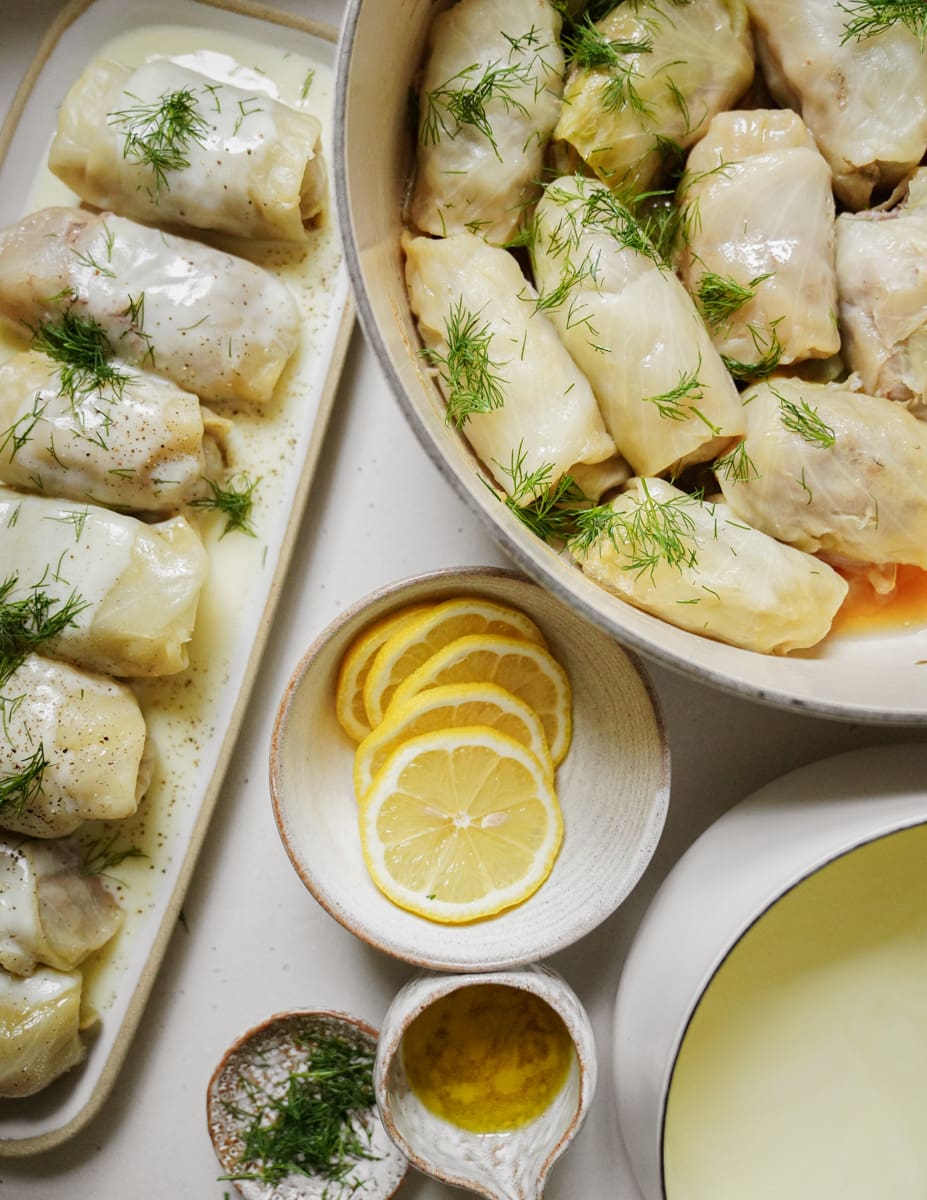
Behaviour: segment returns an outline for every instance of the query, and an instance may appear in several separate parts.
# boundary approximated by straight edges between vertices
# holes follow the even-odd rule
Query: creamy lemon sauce
[[[563,1020],[546,1002],[533,993],[503,985],[487,984],[460,988],[430,1005],[410,1025],[402,1041],[402,1060],[410,1086],[427,1110],[455,1125],[473,1133],[508,1132],[530,1123],[547,1110],[565,1084],[576,1052]]]
[[[749,931],[725,962],[700,1003],[683,1043],[669,1093],[664,1153],[667,1200],[924,1200],[927,1192],[927,826],[920,826],[876,841],[834,862],[794,889]]]
[[[85,826],[79,837],[86,843],[114,839],[114,849],[136,847],[146,857],[126,859],[111,871],[127,917],[123,931],[85,967],[85,1004],[104,1013],[115,1001],[128,1002],[124,977],[146,954],[180,869],[222,753],[222,743],[237,702],[243,664],[250,654],[290,519],[295,480],[307,453],[337,328],[349,294],[330,196],[327,216],[302,244],[251,243],[230,238],[191,234],[266,267],[292,290],[301,314],[301,344],[282,376],[271,403],[259,412],[221,412],[234,418],[228,439],[231,472],[244,471],[257,483],[253,516],[256,538],[235,532],[221,539],[226,519],[217,513],[186,513],[197,526],[209,553],[210,572],[200,600],[188,669],[176,676],[130,681],[142,704],[155,754],[153,779],[135,817],[114,823]],[[278,30],[279,39],[311,48],[312,57],[212,29],[163,24],[131,31],[100,47],[98,54],[135,68],[155,56],[167,56],[207,74],[271,95],[320,119],[324,154],[331,163],[332,45],[289,30]],[[47,171],[45,150],[22,210],[23,214],[50,205],[80,203],[73,193]],[[0,334],[0,362],[29,344],[4,329]],[[53,133],[54,111],[49,112],[49,144]],[[86,64],[74,63],[75,79]]]

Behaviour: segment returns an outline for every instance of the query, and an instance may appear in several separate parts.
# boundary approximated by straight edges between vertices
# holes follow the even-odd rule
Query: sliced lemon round
[[[423,734],[403,742],[377,774],[360,808],[360,837],[364,859],[375,885],[391,900],[404,909],[441,923],[456,924],[489,917],[524,901],[538,889],[550,872],[562,841],[562,818],[549,773],[526,747],[499,731],[484,727],[463,727]]]
[[[499,730],[528,748],[549,773],[553,774],[553,765],[544,729],[537,714],[522,700],[495,684],[481,681],[440,686],[421,691],[399,706],[392,705],[386,717],[357,747],[354,762],[354,781],[356,797],[362,800],[376,774],[395,750],[409,738],[432,731],[467,726],[483,726]]]
[[[492,682],[520,698],[538,714],[546,735],[554,766],[562,761],[569,747],[572,732],[571,693],[569,681],[563,669],[544,647],[528,642],[487,634],[477,634],[462,637],[438,650],[396,688],[390,706],[403,704],[419,692],[442,685],[483,681]]]
[[[369,724],[373,729],[381,721],[397,686],[441,647],[465,635],[484,633],[522,639],[543,646],[545,642],[541,631],[531,619],[516,609],[477,597],[459,597],[435,605],[415,621],[394,632],[376,654],[364,683],[364,703]]]
[[[340,664],[336,686],[336,713],[338,721],[347,734],[355,740],[360,741],[371,732],[363,700],[363,687],[373,659],[386,640],[399,629],[427,611],[432,605],[421,604],[407,606],[375,621],[366,627],[352,642],[345,653]]]

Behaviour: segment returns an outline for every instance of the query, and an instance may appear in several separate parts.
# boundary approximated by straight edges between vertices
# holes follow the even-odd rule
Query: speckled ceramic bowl
[[[318,1038],[339,1038],[370,1053],[377,1049],[378,1033],[365,1023],[344,1013],[331,1011],[297,1010],[274,1015],[242,1035],[226,1052],[210,1079],[207,1091],[207,1121],[215,1152],[224,1172],[232,1177],[242,1168],[243,1130],[247,1123],[236,1113],[255,1108],[254,1093],[266,1091],[275,1096],[284,1094],[289,1074],[305,1068],[307,1052],[299,1046]],[[360,1182],[360,1193],[368,1200],[387,1200],[396,1192],[406,1173],[408,1163],[385,1132],[377,1112],[369,1113],[370,1158],[359,1159],[349,1173],[351,1180]],[[232,1180],[245,1200],[274,1200],[280,1196],[290,1200],[316,1200],[337,1191],[337,1186],[324,1177],[289,1174],[276,1185],[255,1179]]]
[[[505,570],[472,569],[441,571],[391,585],[361,601],[321,634],[298,664],[282,698],[272,736],[270,774],[273,805],[279,832],[294,867],[311,894],[344,926],[376,948],[423,967],[453,971],[496,970],[545,958],[577,940],[609,916],[628,894],[650,860],[663,827],[669,794],[669,758],[662,718],[653,689],[639,664],[612,639],[541,588]],[[555,778],[564,821],[564,841],[549,877],[527,901],[493,918],[464,925],[441,925],[397,907],[370,880],[361,852],[351,770],[355,746],[337,723],[334,702],[338,666],[348,645],[370,622],[411,603],[440,601],[464,594],[485,597],[520,609],[538,623],[554,655],[569,676],[573,694],[573,743]]]
[[[428,975],[412,980],[396,996],[384,1020],[375,1069],[377,1101],[386,1130],[405,1156],[420,1170],[452,1186],[466,1188],[492,1200],[536,1200],[541,1197],[548,1172],[578,1132],[594,1095],[596,1080],[595,1044],[589,1020],[577,996],[560,976],[546,968],[537,966],[518,971],[452,977]],[[402,1056],[402,1040],[411,1023],[432,1004],[461,988],[497,984],[530,992],[542,999],[561,1017],[573,1041],[574,1055],[566,1083],[547,1110],[529,1124],[509,1132],[497,1134],[468,1133],[426,1110],[408,1084]]]

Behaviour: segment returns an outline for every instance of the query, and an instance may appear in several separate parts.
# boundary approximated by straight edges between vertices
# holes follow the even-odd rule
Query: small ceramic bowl
[[[593,1035],[589,1020],[578,998],[562,978],[548,968],[535,966],[517,971],[472,975],[446,976],[426,975],[412,980],[396,996],[385,1018],[375,1066],[375,1090],[384,1126],[405,1157],[420,1170],[449,1185],[474,1191],[490,1200],[536,1200],[542,1195],[548,1172],[579,1131],[594,1094],[596,1079],[596,1059]],[[413,1021],[434,1003],[460,989],[494,984],[522,990],[540,997],[562,1019],[573,1042],[574,1053],[566,1083],[548,1108],[530,1124],[505,1133],[470,1133],[431,1113],[410,1088],[402,1056],[403,1039]]]
[[[215,1152],[226,1176],[231,1177],[248,1165],[242,1163],[243,1132],[252,1121],[239,1115],[242,1110],[249,1112],[255,1109],[255,1096],[266,1092],[275,1097],[285,1095],[287,1080],[292,1073],[305,1069],[307,1058],[305,1045],[321,1038],[338,1038],[371,1054],[377,1049],[378,1035],[375,1029],[348,1014],[333,1011],[297,1010],[275,1015],[243,1034],[226,1052],[210,1079],[207,1091],[207,1121]],[[408,1164],[386,1133],[376,1110],[371,1111],[368,1118],[369,1142],[365,1132],[360,1136],[371,1157],[358,1159],[350,1171],[346,1192],[356,1183],[365,1200],[387,1200],[396,1192],[406,1173]],[[314,1200],[337,1193],[337,1184],[321,1176],[289,1174],[276,1184],[255,1179],[231,1179],[245,1200],[269,1200],[284,1195],[290,1200]]]
[[[449,971],[499,970],[545,958],[582,937],[612,913],[633,888],[653,854],[664,823],[669,793],[669,756],[661,713],[651,684],[639,664],[610,637],[575,614],[568,606],[512,572],[489,569],[444,570],[389,586],[357,604],[320,635],[299,663],[282,698],[272,736],[270,777],[273,806],[281,838],[298,875],[319,903],[348,929],[375,948],[420,966]],[[355,636],[374,620],[411,603],[442,601],[458,595],[476,595],[513,606],[535,620],[570,679],[573,695],[573,742],[555,778],[564,822],[564,841],[549,877],[527,901],[495,917],[459,926],[438,924],[397,907],[372,883],[362,858],[352,777],[355,745],[337,723],[334,701],[338,663]]]
[[[927,744],[853,751],[791,772],[731,809],[694,843],[666,878],[641,922],[622,972],[615,1008],[614,1075],[622,1135],[644,1200],[702,1196],[689,1171],[685,1189],[672,1191],[682,1152],[705,1173],[718,1169],[739,1196],[799,1195],[798,1188],[773,1181],[750,1145],[764,1146],[769,1162],[801,1173],[806,1195],[866,1194],[834,1183],[836,1158],[849,1162],[849,1147],[882,1146],[878,1170],[904,1154],[909,1103],[880,1077],[880,1056],[907,1063],[922,1094],[917,1063],[927,1063],[923,1038],[912,1033],[925,999],[902,1001],[891,946],[901,928],[923,958],[923,888],[909,883],[923,877],[923,847],[927,832]],[[692,1121],[681,1143],[679,1117],[690,1097],[712,1130],[701,1140]],[[839,1126],[829,1143],[822,1138],[821,1112],[838,1114]],[[760,1115],[765,1112],[792,1122],[788,1136]],[[901,918],[885,905],[892,888],[899,889]],[[872,1019],[888,1040],[869,1044]],[[901,853],[895,834],[917,838]],[[836,1140],[845,1150],[814,1158]],[[712,1080],[710,1088],[697,1086],[703,1066]],[[815,1169],[828,1175],[826,1187],[814,1185]],[[914,1143],[923,1145],[922,1124],[915,1119]],[[865,1125],[858,1138],[851,1131],[853,1118]],[[922,1178],[927,1157],[921,1152],[917,1178]],[[887,1184],[871,1191],[899,1195]],[[715,1200],[727,1191],[709,1188]]]

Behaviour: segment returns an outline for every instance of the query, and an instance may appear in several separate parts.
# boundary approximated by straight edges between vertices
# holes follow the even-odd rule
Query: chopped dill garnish
[[[698,417],[716,433],[716,428],[708,421],[696,406],[704,397],[703,386],[699,378],[699,372],[701,368],[701,356],[694,370],[687,372],[681,369],[679,379],[675,386],[664,393],[652,396],[642,397],[642,402],[654,405],[662,418],[675,421],[685,420],[694,415]]]
[[[181,170],[190,167],[188,153],[191,145],[205,146],[209,124],[199,111],[197,99],[192,88],[183,88],[163,95],[151,103],[140,102],[134,107],[108,114],[108,123],[121,127],[124,133],[123,157],[130,161],[148,165],[154,174],[154,193],[156,198],[162,187],[169,189],[168,172]]]
[[[71,307],[63,312],[57,321],[45,321],[33,330],[33,348],[43,352],[59,364],[59,382],[62,394],[66,396],[73,407],[89,394],[108,386],[116,399],[120,399],[129,376],[109,361],[114,357],[114,350],[102,326],[93,318],[80,316]]]
[[[484,66],[478,63],[468,66],[422,97],[424,112],[420,129],[420,140],[423,145],[435,144],[445,137],[454,140],[465,126],[474,128],[486,138],[501,162],[501,157],[486,107],[493,100],[497,100],[507,112],[527,113],[526,105],[518,98],[518,91],[529,86],[535,94],[542,86],[533,75],[533,63],[504,63],[497,61]]]
[[[719,478],[734,483],[745,483],[760,476],[746,449],[746,443],[742,440],[736,447],[715,461],[714,469]]]
[[[563,223],[549,236],[549,251],[558,254],[577,249],[584,230],[604,233],[612,237],[624,248],[643,254],[663,266],[653,245],[634,215],[622,200],[607,188],[577,175],[576,179],[577,191],[550,186],[546,193],[565,208]]]
[[[566,34],[563,40],[564,50],[569,63],[583,69],[626,69],[622,59],[624,55],[652,52],[653,44],[648,38],[641,41],[610,40],[598,28],[587,14],[585,21],[571,33]]]
[[[491,411],[504,406],[504,395],[501,385],[505,382],[496,372],[501,364],[492,361],[489,354],[492,335],[488,323],[479,324],[479,314],[470,313],[460,298],[452,308],[445,322],[445,339],[448,347],[446,355],[434,348],[425,348],[419,351],[420,356],[437,369],[446,389],[447,420],[460,430],[472,414]]]
[[[253,506],[253,495],[260,479],[253,480],[243,471],[226,480],[226,486],[222,487],[216,480],[204,479],[212,495],[191,501],[190,506],[194,508],[221,512],[226,516],[226,522],[220,540],[232,531],[239,531],[253,537],[256,533],[251,521]]]
[[[608,503],[576,513],[577,534],[569,541],[569,550],[580,555],[588,554],[602,537],[607,537],[628,560],[622,567],[638,576],[649,574],[652,579],[658,566],[665,564],[680,570],[694,567],[696,562],[695,523],[687,508],[701,504],[701,497],[682,493],[664,501],[656,500],[649,490],[645,480],[641,480],[643,495],[631,511],[618,511]]]
[[[75,591],[63,602],[54,601],[42,587],[41,582],[30,587],[25,596],[19,599],[11,598],[19,582],[17,574],[12,574],[0,583],[0,687],[6,683],[28,654],[76,622],[76,617],[89,605]]]
[[[373,1083],[374,1051],[334,1035],[299,1044],[306,1052],[305,1067],[288,1075],[283,1094],[275,1094],[240,1077],[252,1107],[225,1104],[231,1115],[250,1124],[241,1132],[243,1150],[234,1170],[220,1179],[237,1180],[251,1179],[275,1186],[289,1175],[315,1176],[341,1185],[338,1194],[354,1192],[360,1183],[351,1174],[359,1160],[377,1158],[371,1149],[372,1129],[370,1117],[376,1101]]]
[[[699,280],[696,290],[696,297],[699,308],[706,322],[712,330],[717,330],[728,323],[733,314],[755,297],[757,285],[772,276],[769,272],[761,274],[751,279],[747,285],[738,284],[733,278],[706,270]]]
[[[31,439],[34,428],[42,418],[48,403],[43,400],[40,393],[36,393],[33,398],[33,405],[31,411],[24,413],[19,417],[4,431],[0,435],[0,456],[9,448],[8,461],[12,462],[19,450],[23,448]]]
[[[836,443],[836,436],[832,427],[826,424],[816,409],[803,398],[798,403],[784,396],[773,388],[770,389],[779,402],[779,417],[783,428],[796,434],[808,443],[823,448],[830,448]]]
[[[520,522],[545,542],[565,541],[575,530],[577,508],[589,503],[571,475],[565,474],[553,482],[553,465],[546,462],[530,473],[525,467],[526,451],[522,441],[517,450],[513,451],[507,466],[493,459],[494,464],[509,481],[508,493],[501,495],[483,478],[484,484],[510,509]]]
[[[44,770],[49,765],[41,742],[33,755],[23,763],[15,774],[0,777],[0,812],[5,810],[19,815],[36,799],[42,794]]]
[[[239,113],[233,129],[233,135],[237,136],[245,119],[250,116],[264,111],[258,102],[258,98],[253,96],[237,102]],[[250,104],[257,106],[251,108],[245,107]]]
[[[721,356],[725,367],[736,380],[764,379],[774,371],[781,360],[784,349],[776,331],[781,317],[770,324],[768,336],[753,325],[747,325],[759,357],[755,362],[747,362],[733,359],[725,355]]]
[[[533,304],[535,312],[549,312],[562,307],[571,296],[574,289],[587,280],[595,281],[595,269],[588,254],[578,267],[568,260],[563,266],[560,279],[557,286],[548,291],[540,292]]]
[[[899,22],[910,30],[919,41],[922,52],[927,44],[927,4],[922,0],[838,0],[838,5],[850,18],[845,24],[841,45],[854,38],[858,41],[873,37],[887,31]]]
[[[306,100],[315,77],[315,69],[310,68],[307,72],[302,85],[300,95],[301,100]]]
[[[526,33],[520,36],[512,36],[501,30],[500,33],[503,39],[508,42],[511,48],[510,54],[524,53],[532,49],[538,50],[544,48],[542,41],[542,31],[536,26],[532,25]]]
[[[110,870],[130,858],[143,858],[148,856],[140,849],[133,846],[117,849],[115,844],[119,835],[115,833],[109,838],[100,838],[91,843],[86,849],[81,863],[80,872],[83,876],[95,876],[108,874]]]

